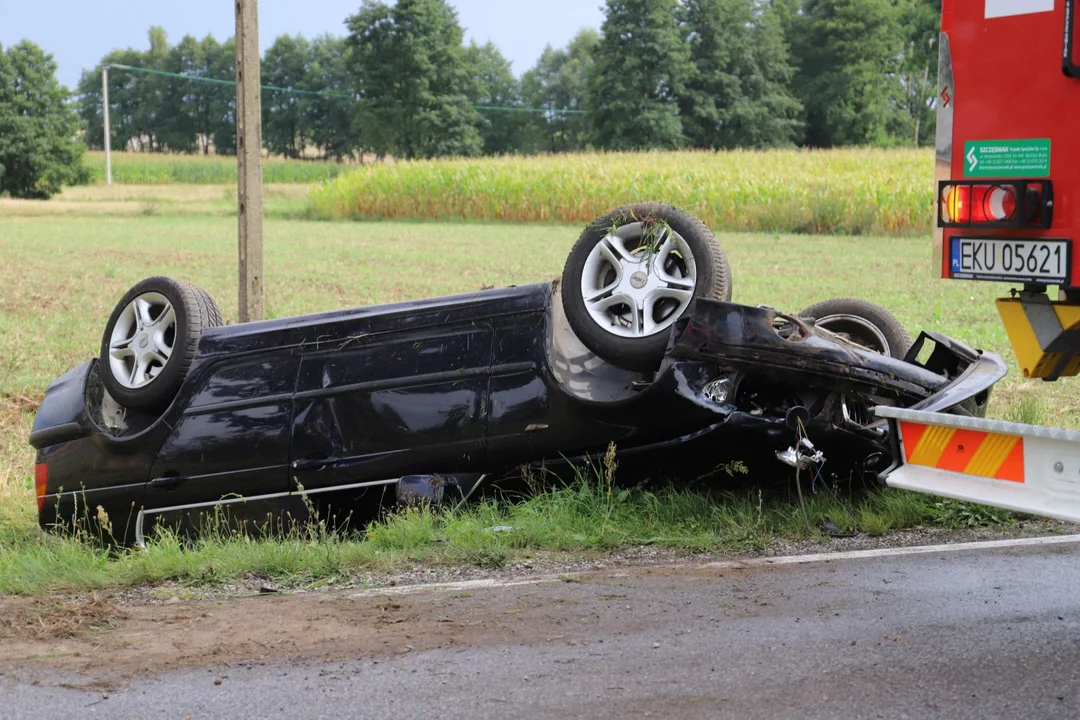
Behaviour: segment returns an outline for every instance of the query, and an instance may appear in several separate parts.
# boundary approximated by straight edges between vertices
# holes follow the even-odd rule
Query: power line
[[[235,86],[237,81],[176,73],[154,69],[116,64],[109,64],[105,67],[147,74],[168,77],[197,82],[202,82],[220,85]],[[259,86],[264,90],[297,94],[334,97],[356,101],[359,99],[354,95],[329,91],[316,91],[297,88],[290,88],[268,85]]]
[[[191,81],[235,87],[237,81],[176,73],[160,70],[113,63],[103,65],[107,69],[114,69]],[[585,110],[539,108],[518,106],[473,105],[474,109],[484,112],[511,112],[556,115],[585,115]],[[260,85],[266,91],[312,96],[329,97],[359,102],[360,98],[354,94],[331,91],[319,91],[297,88],[268,85]]]
[[[499,106],[473,105],[473,108],[480,111],[496,111],[515,112],[534,113],[564,115],[582,115],[586,114],[584,110],[556,109],[539,108],[518,106]]]

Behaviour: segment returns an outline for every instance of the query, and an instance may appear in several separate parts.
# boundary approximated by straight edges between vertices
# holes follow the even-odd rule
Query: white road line
[[[763,558],[755,558],[742,561],[722,561],[699,566],[706,568],[727,568],[773,566],[814,563],[831,561],[913,555],[957,552],[988,549],[1039,546],[1048,546],[1080,543],[1080,535],[1069,535],[1002,540],[890,548],[886,548],[795,556],[783,556]]]
[[[837,561],[983,550],[1075,544],[1080,543],[1080,535],[1043,537],[875,549],[853,551],[719,561],[701,564],[689,563],[673,565],[642,566],[656,569],[727,570],[806,564]],[[357,598],[416,594],[431,591],[463,591],[533,585],[572,580],[606,571],[590,570],[503,580],[492,578],[454,582],[397,586],[367,589],[350,595]],[[629,570],[621,568],[607,573],[616,576],[628,574]]]

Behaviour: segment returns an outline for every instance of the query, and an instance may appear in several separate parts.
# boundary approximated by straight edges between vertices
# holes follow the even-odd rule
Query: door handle
[[[1075,0],[1065,0],[1065,9],[1064,42],[1062,68],[1065,75],[1071,78],[1080,79],[1080,66],[1073,62],[1073,38],[1075,27]]]
[[[337,461],[332,458],[323,458],[319,459],[305,459],[293,461],[291,466],[293,470],[304,472],[312,472],[321,470]]]
[[[174,489],[188,480],[188,477],[178,476],[165,476],[153,479],[149,482],[152,487],[168,490]]]

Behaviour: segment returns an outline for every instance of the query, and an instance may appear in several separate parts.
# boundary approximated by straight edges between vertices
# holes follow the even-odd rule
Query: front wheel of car
[[[725,301],[731,299],[731,275],[728,262],[714,235],[698,218],[678,208],[658,203],[639,203],[620,208],[590,224],[572,248],[562,275],[561,293],[567,321],[585,346],[605,361],[628,370],[647,372],[656,369],[662,360],[671,327],[688,313],[694,299],[701,297]]]
[[[195,355],[199,339],[203,331],[222,324],[220,312],[210,295],[193,285],[168,277],[152,277],[141,281],[129,290],[116,306],[105,328],[101,346],[100,360],[102,381],[111,396],[122,405],[133,409],[152,412],[161,411],[172,401],[180,387]]]
[[[839,298],[825,301],[811,306],[799,313],[800,317],[813,321],[813,325],[863,348],[898,359],[905,357],[912,344],[910,336],[897,318],[885,308],[864,300],[849,298]]]

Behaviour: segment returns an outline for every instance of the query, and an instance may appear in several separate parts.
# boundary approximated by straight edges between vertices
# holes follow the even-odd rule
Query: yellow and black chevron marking
[[[1075,376],[1080,372],[1080,324],[1080,306],[1059,302],[1048,303],[1052,312],[1050,326],[1056,318],[1057,326],[1045,331],[1041,341],[1024,306],[1024,299],[1001,298],[995,302],[1024,376],[1029,378],[1052,379]]]

